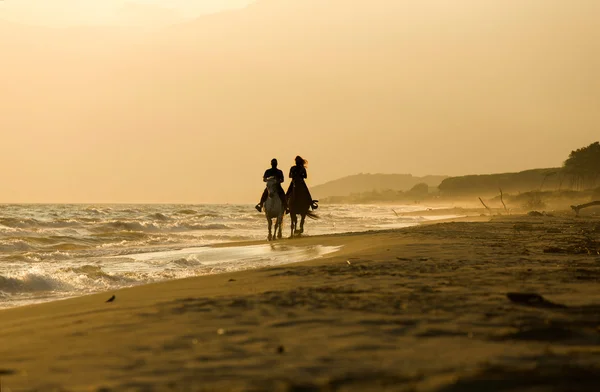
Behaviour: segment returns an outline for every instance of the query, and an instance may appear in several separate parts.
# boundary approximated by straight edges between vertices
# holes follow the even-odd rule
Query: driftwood
[[[479,199],[482,204],[490,213],[490,215],[493,215],[492,210],[485,204],[481,198],[480,196]]]
[[[589,203],[578,205],[572,205],[571,207],[575,212],[577,217],[579,215],[579,211],[582,209],[593,206],[597,206],[600,205],[600,201],[594,201]]]
[[[506,205],[503,200],[503,193],[501,188],[499,188],[500,194],[500,199],[502,203],[502,205],[503,205],[506,212],[508,213],[508,209],[507,209]]]

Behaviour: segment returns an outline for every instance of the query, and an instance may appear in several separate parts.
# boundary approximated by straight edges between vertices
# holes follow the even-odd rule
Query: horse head
[[[271,197],[275,195],[278,195],[277,190],[277,186],[279,183],[276,177],[272,176],[265,179],[269,197]]]

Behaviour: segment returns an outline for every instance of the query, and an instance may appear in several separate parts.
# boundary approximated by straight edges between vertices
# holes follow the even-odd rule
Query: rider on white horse
[[[288,213],[288,209],[286,197],[285,193],[281,185],[284,181],[284,175],[282,171],[277,168],[278,163],[276,158],[271,160],[271,168],[266,170],[263,176],[263,181],[266,182],[268,177],[276,177],[278,181],[278,187],[277,191],[282,202],[285,212]],[[255,207],[260,213],[264,204],[268,196],[268,191],[266,187],[260,201]]]

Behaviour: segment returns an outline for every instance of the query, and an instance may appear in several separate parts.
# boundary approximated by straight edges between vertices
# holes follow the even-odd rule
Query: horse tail
[[[316,214],[310,211],[308,211],[306,215],[307,216],[312,219],[315,220],[317,220],[321,218]]]

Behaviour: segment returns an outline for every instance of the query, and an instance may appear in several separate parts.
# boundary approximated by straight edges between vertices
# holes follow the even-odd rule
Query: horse
[[[264,206],[265,210],[265,214],[268,224],[268,241],[274,240],[275,234],[279,240],[282,238],[282,224],[284,212],[283,204],[278,193],[278,188],[279,184],[277,178],[272,176],[266,179],[268,196]],[[273,218],[276,218],[275,226],[272,234],[272,223]]]
[[[288,204],[291,220],[291,234],[290,238],[294,238],[294,236],[300,236],[304,231],[304,224],[306,216],[312,219],[319,219],[319,216],[309,210],[315,201],[311,200],[306,183],[301,179],[294,179],[292,182],[288,191]],[[301,215],[300,225],[300,229],[297,228],[298,219],[297,215]]]

